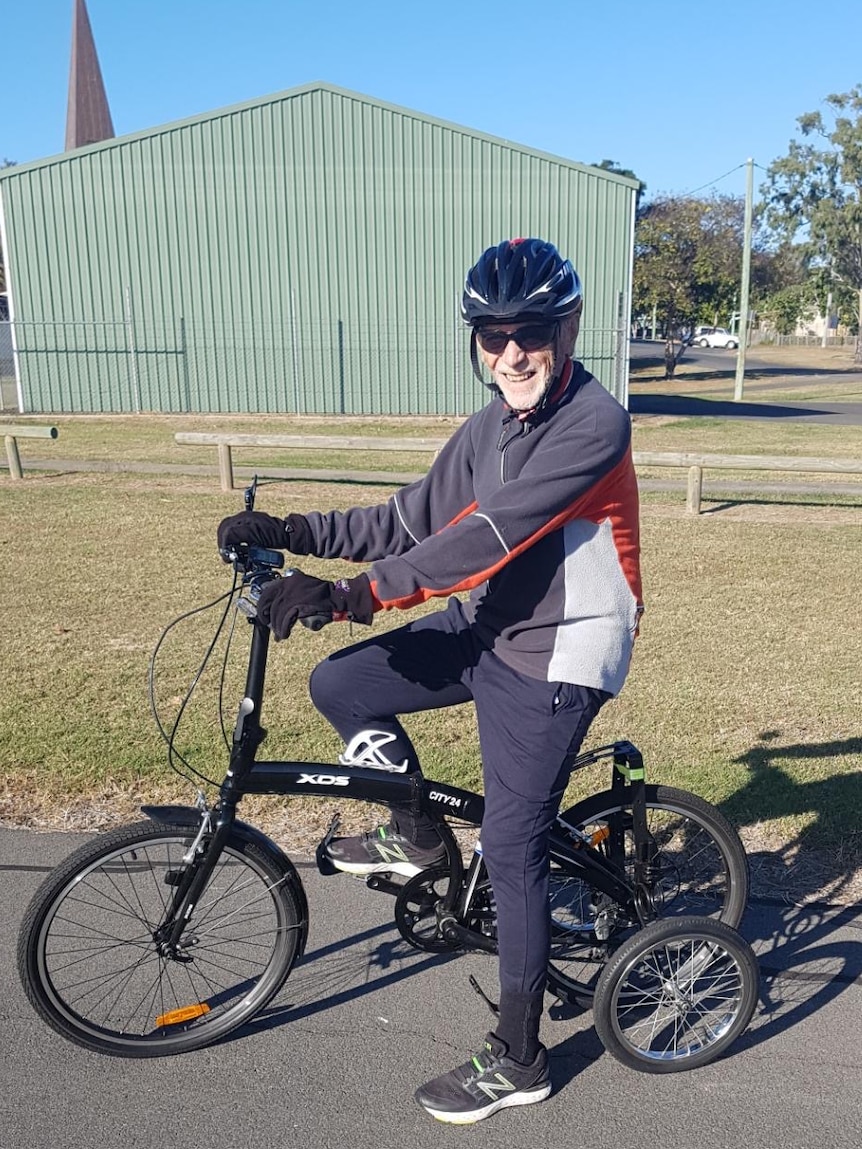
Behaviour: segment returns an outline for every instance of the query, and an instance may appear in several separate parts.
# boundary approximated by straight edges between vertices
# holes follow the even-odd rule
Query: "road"
[[[803,368],[791,369],[757,357],[756,351],[746,355],[746,368],[759,377],[746,382],[742,400],[734,403],[727,380],[702,379],[692,383],[698,394],[694,396],[649,393],[650,383],[630,382],[629,409],[633,415],[711,416],[715,417],[847,425],[862,425],[862,403],[827,400],[813,402],[769,402],[769,392],[784,389],[789,375],[815,385],[819,382],[834,382],[837,373]],[[688,365],[722,373],[735,370],[736,351],[690,347],[685,351],[684,362]],[[632,363],[663,357],[663,344],[634,340],[629,343]],[[841,371],[840,377],[844,382],[862,384],[862,373]]]
[[[647,1076],[624,1068],[601,1049],[588,1014],[544,1017],[543,1036],[550,1048],[554,1093],[541,1105],[503,1112],[476,1127],[456,1129],[435,1124],[411,1099],[416,1084],[465,1060],[492,1021],[485,1006],[467,985],[471,972],[490,993],[494,990],[493,959],[478,954],[441,958],[408,950],[392,925],[392,900],[343,875],[322,879],[307,861],[298,860],[312,910],[308,954],[262,1020],[212,1048],[174,1058],[145,1061],[114,1059],[90,1053],[58,1038],[35,1016],[16,978],[13,950],[23,910],[47,870],[84,839],[84,835],[0,830],[0,1006],[5,1054],[0,1072],[0,1146],[4,1149],[162,1149],[298,1149],[308,1147],[375,1149],[394,1141],[418,1149],[452,1145],[502,1149],[572,1146],[698,1145],[698,1149],[775,1149],[857,1149],[862,1121],[862,1091],[859,1087],[859,1035],[862,1012],[862,909],[810,905],[803,909],[764,902],[753,905],[743,928],[762,960],[763,1001],[751,1029],[723,1061],[692,1073]]]

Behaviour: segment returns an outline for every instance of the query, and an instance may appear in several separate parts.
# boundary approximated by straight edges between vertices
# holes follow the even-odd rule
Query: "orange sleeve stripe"
[[[469,590],[490,578],[515,558],[548,534],[576,518],[585,518],[597,521],[610,517],[616,537],[616,529],[622,520],[618,509],[610,509],[608,495],[618,490],[620,495],[617,507],[625,505],[636,495],[636,484],[632,487],[631,451],[630,447],[626,455],[598,485],[576,499],[520,544],[492,565],[448,587],[435,590],[419,588],[407,596],[390,600],[379,599],[375,581],[371,582],[372,592],[383,609],[407,609],[433,598]],[[620,559],[627,579],[637,600],[641,602],[640,585],[636,564],[629,558],[625,560],[621,554]],[[476,508],[465,510],[455,521],[459,521]]]
[[[440,530],[444,530],[455,525],[463,519],[474,512],[478,509],[478,502],[474,501],[457,514],[454,518]],[[440,533],[439,531],[435,533]]]

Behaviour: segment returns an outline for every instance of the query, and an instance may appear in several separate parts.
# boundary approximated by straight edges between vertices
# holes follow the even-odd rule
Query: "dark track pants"
[[[441,708],[471,700],[475,702],[484,774],[485,816],[481,831],[483,849],[497,905],[500,984],[502,993],[537,994],[544,989],[550,942],[548,898],[548,835],[569,777],[561,764],[568,753],[577,751],[593,718],[610,695],[597,689],[530,678],[513,670],[478,642],[464,617],[459,600],[452,598],[447,608],[334,654],[316,667],[309,682],[313,703],[346,741],[362,730],[375,729],[396,735],[396,740],[387,746],[387,756],[397,763],[407,758],[411,769],[419,768],[416,751],[395,715]]]

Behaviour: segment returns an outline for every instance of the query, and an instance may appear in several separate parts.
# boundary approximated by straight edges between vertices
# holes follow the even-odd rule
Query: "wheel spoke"
[[[145,824],[105,835],[107,847],[98,839],[81,849],[38,893],[27,915],[25,986],[43,1016],[63,1034],[89,1047],[134,1055],[136,1045],[158,1052],[200,1047],[230,1031],[261,1008],[281,984],[294,962],[304,929],[292,885],[296,873],[256,846],[230,840],[174,947],[157,930],[176,898],[177,879],[184,871],[189,833]]]

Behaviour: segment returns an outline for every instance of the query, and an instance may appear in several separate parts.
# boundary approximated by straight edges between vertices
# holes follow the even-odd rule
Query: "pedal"
[[[315,859],[318,871],[324,876],[330,876],[342,872],[334,865],[327,852],[327,847],[334,836],[340,823],[340,814],[336,812],[331,820],[324,837],[318,845],[315,852]]]

